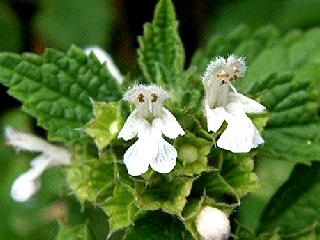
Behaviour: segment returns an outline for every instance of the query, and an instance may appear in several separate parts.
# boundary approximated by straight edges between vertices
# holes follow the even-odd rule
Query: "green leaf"
[[[114,178],[115,173],[114,166],[115,158],[111,151],[107,153],[108,157],[104,156],[104,159],[108,159],[108,161],[99,160],[98,157],[92,155],[88,153],[86,147],[76,147],[74,151],[74,155],[71,162],[70,166],[66,167],[65,171],[66,173],[66,180],[69,186],[81,202],[90,201],[96,203],[102,202],[112,195],[112,192],[114,188]]]
[[[124,184],[119,184],[114,188],[113,196],[107,199],[100,207],[109,215],[110,219],[109,223],[111,232],[115,231],[122,228],[127,227],[134,224],[135,217],[139,209],[138,208],[135,202],[134,189]]]
[[[154,172],[152,176],[149,179],[147,183],[142,182],[137,180],[136,183],[136,190],[135,188],[136,199],[140,210],[156,210],[161,209],[166,212],[180,216],[183,209],[186,203],[186,197],[190,194],[192,183],[194,180],[193,178],[181,177],[177,177],[171,180],[165,175]]]
[[[251,230],[255,230],[258,226],[261,215],[264,209],[278,189],[283,183],[287,181],[295,164],[294,162],[290,161],[284,161],[278,158],[273,155],[268,155],[265,151],[261,151],[256,158],[257,163],[255,168],[255,172],[259,178],[262,185],[260,189],[250,194],[242,200],[241,206],[238,212],[238,219],[241,225]]]
[[[272,45],[261,49],[258,55],[251,61],[247,60],[249,67],[250,67],[243,80],[235,82],[237,89],[245,93],[252,92],[254,86],[260,84],[273,74],[277,74],[281,76],[288,72],[292,73],[294,83],[297,82],[316,81],[318,90],[319,90],[319,83],[320,75],[317,70],[320,65],[319,53],[320,51],[320,28],[314,28],[305,32],[294,30],[290,32],[282,38],[274,41]],[[241,54],[245,56],[245,52]]]
[[[58,220],[59,226],[59,239],[106,239],[110,231],[109,226],[109,220],[108,216],[104,213],[102,209],[95,204],[89,203],[87,200],[84,204],[80,204],[74,195],[69,195],[63,198],[65,207],[68,209],[66,215]]]
[[[312,87],[309,82],[295,81],[291,79],[286,75],[281,76],[274,76],[260,83],[261,87],[263,84],[271,86],[262,97],[261,102],[267,109],[270,113],[270,117],[264,130],[263,135],[265,142],[264,146],[276,156],[295,161],[307,163],[316,158],[320,158],[320,152],[319,148],[320,140],[319,136],[320,132],[320,126],[318,114],[318,104],[316,100],[316,96],[312,90]]]
[[[240,198],[244,196],[249,192],[255,192],[260,186],[256,174],[252,172],[254,165],[252,154],[236,154],[219,149],[213,148],[211,153],[208,156],[209,164],[214,166],[216,168],[211,171],[202,173],[200,177],[195,180],[191,194],[191,196],[200,196],[204,194],[220,203],[224,202],[226,196],[230,196],[233,200],[228,203],[234,202],[234,204],[240,204]]]
[[[74,228],[67,228],[69,227],[62,225],[64,224],[59,224],[59,232],[57,238],[57,240],[93,240],[95,239],[90,231],[90,230],[86,224],[81,225]]]
[[[320,216],[319,212],[320,206],[320,162],[313,162],[311,166],[307,166],[302,164],[297,164],[294,169],[289,179],[276,193],[271,200],[261,217],[258,232],[260,233],[267,232],[279,228],[279,233],[285,234],[289,234],[301,231],[310,227],[316,222],[320,222]]]
[[[110,217],[109,226],[110,224],[110,231],[113,232],[118,229],[131,225],[138,210],[137,206],[135,205],[134,190],[134,184],[128,175],[124,165],[116,156],[110,148],[100,153],[100,159],[96,156],[89,154],[86,147],[77,147],[70,166],[66,168],[66,176],[68,185],[81,202],[89,201],[99,205],[104,212]]]
[[[101,203],[113,195],[114,189],[117,183],[122,183],[132,187],[134,187],[134,182],[129,178],[125,165],[117,158],[112,149],[108,149],[100,154],[100,159],[89,151],[89,147],[85,146],[78,146],[73,150],[74,154],[70,166],[65,168],[67,182],[69,186],[81,202],[90,201],[94,203]]]
[[[185,59],[184,50],[181,40],[178,33],[178,25],[173,4],[171,0],[160,0],[155,11],[153,23],[146,23],[144,27],[144,36],[139,37],[140,49],[138,50],[139,64],[147,81],[151,83],[166,84],[173,87],[177,80],[177,77],[182,73]]]
[[[275,80],[269,77],[268,80],[272,87],[270,90],[265,93],[261,101],[267,108],[271,112],[271,116],[264,131],[263,137],[266,143],[265,146],[275,154],[275,153],[285,158],[299,162],[308,163],[312,160],[320,158],[320,140],[319,136],[320,130],[320,126],[318,114],[318,99],[319,91],[315,94],[315,86],[319,89],[319,85],[314,84],[313,79],[320,79],[320,76],[317,69],[320,65],[315,53],[320,52],[320,29],[312,29],[305,33],[297,31],[287,35],[277,46],[270,50],[273,54],[262,52],[258,60],[251,68],[252,72],[250,79],[257,78],[257,76],[253,76],[253,72],[263,72],[261,80],[272,72],[279,72]],[[275,64],[270,70],[262,69],[262,65],[275,58],[275,54],[279,54],[281,51],[283,56],[279,56],[282,62]],[[277,65],[281,65],[283,69],[289,70],[293,73],[291,79],[284,74],[282,74]],[[263,80],[261,84],[266,83]]]
[[[316,28],[305,32],[297,31],[293,31],[281,39],[271,47],[264,50],[259,55],[252,63],[248,71],[243,80],[238,82],[237,87],[244,92],[255,93],[267,90],[261,99],[261,103],[266,106],[271,116],[264,130],[263,137],[265,141],[265,147],[278,158],[284,158],[292,161],[308,163],[312,160],[320,158],[319,143],[320,124],[318,114],[319,84],[314,84],[320,77],[318,70],[320,63],[317,53],[320,51],[320,29]]]
[[[279,234],[277,229],[273,232],[268,233],[264,233],[257,235],[252,231],[244,227],[238,223],[236,233],[237,238],[242,240],[313,240],[317,239],[316,232],[316,224],[315,224],[309,228],[305,229],[300,232],[292,233],[287,235],[285,234]]]
[[[32,54],[24,54],[20,55],[8,53],[0,53],[0,82],[9,88],[9,94],[13,96],[24,103],[23,108],[26,112],[37,118],[39,125],[49,131],[50,140],[77,141],[87,137],[85,133],[77,130],[90,121],[93,116],[90,98],[97,101],[117,101],[122,97],[122,93],[117,82],[108,71],[105,64],[101,64],[95,56],[91,54],[87,57],[81,50],[73,46],[70,49],[67,55],[52,49],[47,49],[43,57]]]
[[[108,145],[111,141],[113,139],[117,136],[122,124],[121,110],[120,108],[121,102],[108,102],[110,103],[92,101],[93,111],[95,118],[90,121],[84,128],[84,131],[88,133],[91,137],[95,138],[95,142],[99,149],[102,149]]]
[[[193,239],[188,231],[186,231],[183,225],[179,219],[161,211],[149,211],[142,217],[136,221],[135,226],[130,227],[125,235],[124,240],[134,240],[138,239],[151,240],[159,239],[174,240],[191,240]]]
[[[249,230],[239,224],[237,225],[236,236],[241,240],[279,240],[283,239],[279,234],[275,232],[262,234],[258,236],[252,231]],[[285,239],[287,239],[286,237]]]

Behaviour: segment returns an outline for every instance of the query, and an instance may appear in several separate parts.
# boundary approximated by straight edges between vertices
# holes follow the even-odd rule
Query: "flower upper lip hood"
[[[231,83],[232,82],[243,76],[246,70],[246,65],[244,60],[242,57],[238,58],[234,55],[230,55],[226,60],[222,57],[218,57],[209,64],[205,73],[202,79],[205,91],[205,111],[207,119],[208,131],[212,131],[216,132],[225,120],[228,124],[226,129],[217,141],[217,146],[237,153],[244,152],[248,152],[264,142],[258,131],[246,114],[247,113],[260,113],[265,111],[265,107],[259,103],[237,92]]]
[[[172,139],[184,134],[183,130],[175,118],[167,109],[162,106],[163,101],[169,98],[169,93],[155,85],[135,85],[124,94],[124,99],[134,104],[136,109],[131,113],[123,127],[119,133],[118,138],[122,138],[127,141],[137,135],[138,139],[126,152],[124,155],[124,161],[130,175],[137,176],[147,171],[149,165],[156,171],[162,173],[168,173],[173,169],[176,163],[177,153],[174,147],[167,142],[162,138],[162,134]]]

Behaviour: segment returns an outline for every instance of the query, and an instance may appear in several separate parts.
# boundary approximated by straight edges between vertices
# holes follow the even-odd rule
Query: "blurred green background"
[[[47,46],[66,52],[72,43],[82,48],[92,45],[98,45],[112,55],[122,74],[130,72],[133,77],[138,76],[139,72],[136,57],[136,50],[138,46],[137,36],[142,35],[144,22],[151,21],[156,0],[133,1],[127,0],[40,0],[36,1],[22,0],[0,0],[0,51],[6,51],[18,53],[31,52],[42,54]],[[277,1],[269,0],[260,1],[252,0],[222,0],[218,1],[202,0],[191,0],[183,1],[173,0],[176,7],[177,17],[180,23],[180,28],[181,37],[185,47],[188,65],[194,51],[199,47],[212,35],[216,33],[229,34],[238,25],[245,24],[254,29],[267,24],[271,24],[277,27],[283,35],[293,28],[306,29],[320,25],[320,0],[281,0]],[[29,162],[34,155],[22,152],[16,155],[14,149],[6,147],[2,136],[0,142],[0,239],[55,239],[58,229],[57,219],[67,219],[76,218],[81,222],[82,216],[73,216],[71,212],[79,212],[79,206],[73,196],[65,197],[67,191],[59,168],[53,168],[46,171],[42,177],[42,187],[39,193],[24,203],[16,203],[10,197],[10,188],[14,179],[29,168]],[[9,125],[21,131],[37,133],[45,138],[45,132],[35,126],[35,121],[20,111],[18,102],[6,94],[6,88],[1,86],[0,89],[2,98],[0,124],[2,133],[4,126]],[[264,177],[270,180],[259,194],[255,195],[263,206],[270,196],[287,178],[292,166],[286,163],[280,163],[284,172],[276,172],[277,166],[270,166],[261,162],[257,167],[257,171],[262,175],[267,172],[273,174]],[[250,207],[250,213],[242,216],[244,222],[250,227],[254,227],[253,216],[255,212],[261,205]]]

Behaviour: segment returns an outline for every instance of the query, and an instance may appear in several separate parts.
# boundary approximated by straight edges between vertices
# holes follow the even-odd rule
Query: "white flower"
[[[90,46],[84,50],[85,54],[89,55],[91,51],[92,52],[93,52],[102,64],[103,63],[105,62],[108,69],[111,74],[119,83],[120,85],[123,81],[123,77],[120,72],[119,70],[114,63],[110,55],[108,54],[103,50],[97,46]]]
[[[54,166],[63,165],[69,165],[71,155],[69,151],[63,148],[57,147],[31,134],[22,133],[14,130],[10,127],[5,127],[5,135],[6,143],[11,146],[15,147],[19,150],[25,150],[35,152],[41,152],[41,154],[30,162],[31,168],[26,172],[19,176],[13,183],[11,190],[11,196],[15,201],[19,202],[23,202],[28,200],[32,196],[39,190],[41,185],[40,178],[41,174],[47,169]]]
[[[226,60],[222,57],[218,57],[209,64],[205,73],[202,79],[205,91],[205,110],[207,119],[208,131],[217,131],[225,120],[228,124],[226,129],[218,140],[217,142],[217,146],[237,153],[244,152],[249,152],[251,148],[255,148],[260,144],[264,143],[264,141],[250,119],[247,117],[246,113],[260,113],[265,111],[265,107],[259,103],[237,92],[231,83],[231,82],[244,75],[246,68],[245,62],[242,57],[238,58],[231,54]],[[229,91],[229,86],[233,90]]]
[[[177,153],[174,147],[167,142],[162,137],[162,133],[169,138],[174,139],[180,135],[184,135],[184,131],[171,113],[166,108],[162,107],[162,102],[170,96],[166,91],[155,85],[146,86],[144,85],[135,85],[124,94],[124,99],[135,104],[135,109],[128,118],[122,129],[119,133],[118,138],[122,138],[127,141],[137,135],[138,139],[126,152],[124,155],[124,161],[130,175],[137,176],[147,171],[149,165],[156,171],[160,173],[168,173],[173,169],[176,163]]]
[[[230,234],[230,223],[228,218],[226,214],[220,210],[219,209],[208,206],[206,206],[206,207],[202,209],[197,218],[196,223],[197,229],[200,235],[206,240],[221,240],[227,238]]]

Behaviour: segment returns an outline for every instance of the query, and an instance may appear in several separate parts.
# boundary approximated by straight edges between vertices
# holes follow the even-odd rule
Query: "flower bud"
[[[206,240],[220,240],[224,239],[228,237],[230,233],[230,223],[228,218],[226,214],[220,210],[209,206],[205,206],[207,207],[203,208],[197,218],[196,225],[197,225],[197,229],[201,236]]]

